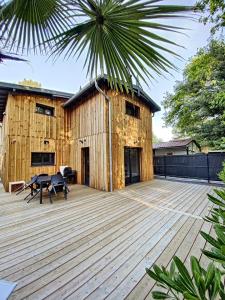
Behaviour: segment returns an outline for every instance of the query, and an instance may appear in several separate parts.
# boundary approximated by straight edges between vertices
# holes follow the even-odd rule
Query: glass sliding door
[[[83,164],[82,171],[82,175],[83,179],[82,180],[84,185],[85,185],[89,186],[90,184],[90,166],[89,151],[89,147],[84,147],[86,148],[82,148],[82,166]]]
[[[125,184],[127,185],[141,181],[140,180],[140,148],[137,148],[125,147],[124,153],[125,173]]]
[[[131,169],[130,168],[130,152],[129,148],[125,148],[124,152],[125,154],[124,153],[125,171],[125,183],[126,185],[130,184]]]

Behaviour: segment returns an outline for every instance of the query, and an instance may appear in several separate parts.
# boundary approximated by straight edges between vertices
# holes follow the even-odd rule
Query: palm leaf
[[[46,45],[50,46],[48,41],[53,37],[68,29],[71,24],[70,21],[73,11],[69,4],[70,1],[58,0],[7,0],[1,2],[0,15],[0,37],[5,39],[5,47],[11,46],[16,52],[31,49],[35,51],[37,46],[42,49],[43,46],[47,52]]]
[[[21,61],[25,62],[26,60],[23,59],[11,54],[3,53],[1,50],[0,53],[0,63],[4,62],[6,60]]]
[[[165,24],[162,20],[184,17],[186,13],[191,11],[193,7],[174,5],[161,5],[162,0],[36,0],[2,0],[2,8],[0,8],[0,37],[6,38],[6,46],[10,45],[18,52],[38,48],[51,53],[56,58],[62,54],[66,57],[82,55],[85,50],[85,67],[89,76],[93,78],[99,73],[107,73],[110,85],[122,89],[124,86],[127,92],[132,84],[132,78],[138,78],[144,81],[154,76],[153,71],[159,74],[170,71],[174,66],[165,54],[179,56],[170,49],[178,44],[162,36],[162,32],[180,32],[181,28]]]
[[[158,19],[166,19],[178,17],[183,17],[186,12],[193,8],[189,7],[170,5],[160,5],[161,0],[149,1],[138,0],[134,1],[101,0],[97,1],[89,0],[82,1],[77,1],[77,7],[85,20],[71,28],[57,37],[53,53],[57,57],[63,53],[66,58],[77,55],[79,57],[86,48],[87,50],[85,65],[90,78],[96,77],[98,73],[107,73],[111,85],[122,88],[122,82],[127,91],[131,84],[131,78],[139,78],[146,82],[146,79],[153,77],[153,71],[159,74],[163,72],[169,72],[173,66],[170,60],[165,57],[165,53],[171,54],[177,56],[168,46],[179,46],[172,41],[158,34],[157,31],[180,31],[180,28],[163,24],[155,21]]]

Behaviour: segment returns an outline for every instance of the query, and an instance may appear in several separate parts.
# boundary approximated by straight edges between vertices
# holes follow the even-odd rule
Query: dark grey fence
[[[160,156],[154,156],[154,174],[162,176],[190,178],[197,179],[204,179],[210,181],[218,181],[219,179],[218,174],[222,169],[223,162],[225,162],[225,152],[216,152],[212,153],[205,154],[185,155]]]

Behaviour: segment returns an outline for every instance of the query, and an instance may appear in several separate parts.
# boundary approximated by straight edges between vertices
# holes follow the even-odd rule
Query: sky
[[[74,93],[90,80],[86,76],[86,72],[83,68],[83,59],[76,61],[76,58],[71,58],[67,60],[60,58],[55,62],[49,59],[45,56],[37,55],[31,55],[23,57],[29,62],[6,62],[0,65],[0,81],[17,83],[25,78],[40,82],[44,88]],[[210,35],[210,26],[201,24],[197,20],[185,19],[174,19],[166,20],[167,25],[168,24],[189,29],[182,32],[186,34],[167,33],[165,36],[183,47],[172,48],[183,58],[179,60],[171,55],[167,56],[177,67],[179,71],[173,71],[171,75],[165,74],[160,77],[153,73],[154,77],[154,81],[149,81],[148,85],[141,83],[143,88],[156,103],[160,105],[167,92],[171,93],[177,81],[182,80],[182,76],[183,70],[189,59],[196,54],[198,49],[207,45]],[[153,131],[155,135],[165,141],[173,139],[172,128],[165,126],[163,119],[163,106],[161,112],[156,113],[153,119]],[[163,4],[193,5],[196,0],[164,0]]]

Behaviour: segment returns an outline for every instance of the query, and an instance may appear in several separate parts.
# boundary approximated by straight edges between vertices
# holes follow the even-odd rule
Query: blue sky
[[[47,57],[39,55],[37,56],[29,55],[28,57],[24,57],[30,62],[26,63],[8,62],[0,65],[0,81],[4,81],[8,82],[17,83],[25,78],[34,80],[40,82],[44,88],[60,90],[68,92],[75,92],[90,79],[86,77],[86,73],[83,69],[83,60],[76,61],[76,58],[67,60],[59,59],[54,63],[46,58]],[[182,80],[182,72],[190,57],[194,55],[198,49],[206,45],[208,42],[210,34],[210,27],[189,19],[180,19],[178,20],[172,19],[166,22],[168,23],[177,26],[188,28],[189,30],[185,32],[186,35],[170,33],[165,36],[185,48],[176,48],[175,51],[184,58],[181,61],[169,55],[169,59],[177,66],[178,70],[171,73],[173,74],[159,77],[155,75],[155,79],[153,82],[149,82],[148,86],[143,85],[143,87],[156,103],[160,104],[164,97],[166,92],[172,92],[176,81]],[[172,132],[171,128],[165,128],[164,123],[162,119],[163,111],[154,115],[153,122],[153,130],[156,135],[166,141],[172,138]],[[195,3],[195,0],[183,0],[177,1],[173,0],[165,0],[164,3],[171,4],[182,4],[191,5]]]

